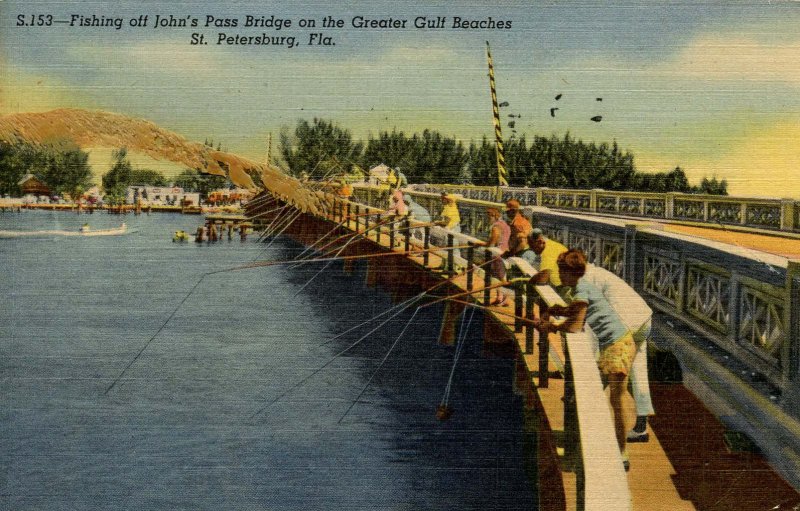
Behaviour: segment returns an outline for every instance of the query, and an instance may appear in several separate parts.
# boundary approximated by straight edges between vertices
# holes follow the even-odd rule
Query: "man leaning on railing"
[[[575,333],[581,330],[585,322],[595,334],[598,340],[600,354],[597,364],[604,382],[610,389],[610,401],[614,418],[615,432],[625,468],[629,470],[629,463],[626,447],[626,430],[622,402],[628,378],[636,352],[636,348],[632,333],[628,328],[603,294],[596,286],[586,280],[581,280],[586,271],[586,258],[581,250],[571,249],[559,256],[557,260],[562,287],[562,295],[568,305],[566,307],[554,306],[549,308],[550,318],[534,322],[539,330],[544,333],[555,332]],[[561,316],[565,318],[564,322],[554,321],[553,316]]]

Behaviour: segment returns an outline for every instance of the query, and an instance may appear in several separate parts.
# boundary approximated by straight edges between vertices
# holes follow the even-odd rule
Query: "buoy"
[[[437,407],[436,418],[440,421],[446,421],[451,417],[453,413],[453,409],[446,405],[442,404]]]

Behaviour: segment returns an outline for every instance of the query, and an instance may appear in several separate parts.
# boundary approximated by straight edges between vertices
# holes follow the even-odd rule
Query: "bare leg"
[[[626,445],[626,430],[622,399],[627,387],[627,375],[620,373],[613,373],[608,376],[611,406],[613,411],[615,431],[620,451],[624,453]]]

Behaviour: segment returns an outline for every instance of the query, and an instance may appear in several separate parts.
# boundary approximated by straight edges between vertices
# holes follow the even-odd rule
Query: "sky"
[[[410,134],[429,128],[468,142],[493,135],[485,42],[489,41],[494,61],[498,99],[510,104],[502,109],[504,136],[513,134],[507,123],[515,120],[516,136],[572,136],[585,142],[613,142],[633,153],[639,171],[668,171],[680,165],[695,184],[704,176],[726,178],[733,195],[800,198],[800,30],[800,1],[623,1],[505,2],[478,0],[429,3],[402,1],[341,2],[63,1],[56,2],[0,0],[0,114],[44,111],[65,107],[104,110],[142,118],[196,141],[211,139],[226,149],[263,162],[270,132],[275,148],[280,130],[292,130],[299,119],[328,118],[360,137],[396,129]],[[296,47],[217,44],[219,37],[262,35],[296,37]],[[69,22],[37,27],[39,14],[59,22],[88,17],[122,18],[122,27],[70,26]],[[511,22],[511,29],[453,28],[454,18]],[[356,18],[406,20],[406,28],[358,28],[353,23]],[[289,28],[244,28],[247,16],[292,20]],[[155,16],[198,20],[198,27],[154,28]],[[444,16],[444,28],[413,28],[414,19],[423,16],[432,21]],[[92,148],[92,162],[108,164],[111,148]],[[236,18],[238,27],[205,26],[208,15],[222,24]],[[325,16],[343,21],[343,28],[320,26]],[[314,32],[336,45],[307,44]],[[147,27],[130,27],[130,21],[148,15]],[[191,45],[192,34],[203,34],[206,44]],[[174,172],[167,163],[151,162],[151,167]],[[301,19],[314,20],[316,28],[300,28]]]

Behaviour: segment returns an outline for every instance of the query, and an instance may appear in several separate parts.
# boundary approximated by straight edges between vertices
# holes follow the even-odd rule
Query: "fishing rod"
[[[360,237],[376,229],[379,229],[383,226],[392,225],[402,220],[397,220],[385,219],[368,228],[363,231],[360,231],[343,235],[333,240],[317,250],[319,253],[335,243],[349,237],[350,238],[344,246],[346,246]],[[297,264],[291,268],[296,268],[301,266],[312,259],[306,258],[295,263]],[[322,254],[324,256],[328,255],[334,250]]]
[[[294,258],[298,261],[303,255],[314,247],[328,236],[344,225],[346,223],[353,218],[365,216],[373,214],[374,213],[365,213],[356,215],[350,215],[346,216],[343,220],[331,229],[311,245],[309,246]]]
[[[360,255],[346,256],[324,257],[308,259],[303,260],[304,263],[320,262],[354,260],[375,258],[393,256],[402,256],[422,254],[426,252],[431,252],[439,250],[451,250],[469,248],[469,244],[468,245],[454,246],[447,249],[443,249],[439,247],[426,249],[417,249],[399,252],[394,251]],[[293,264],[298,262],[292,259],[287,260],[269,261],[254,262],[246,265],[214,271],[210,273],[217,273],[280,265],[287,264]]]
[[[363,231],[356,231],[342,235],[316,250],[318,252],[322,251],[331,245],[345,238],[349,237],[362,235],[370,231],[384,226],[391,225],[401,222],[405,222],[406,218],[401,218],[390,221],[390,220],[383,221]],[[434,221],[428,223],[416,224],[412,227],[410,225],[408,229],[399,229],[398,232],[406,231],[410,231],[411,229],[422,228],[430,226],[437,225]],[[365,214],[355,215],[357,216],[370,216],[376,213],[367,213]],[[298,263],[298,267],[302,262],[311,259],[307,258],[305,259],[301,259],[301,263]],[[469,248],[468,246],[460,247],[461,248]]]

